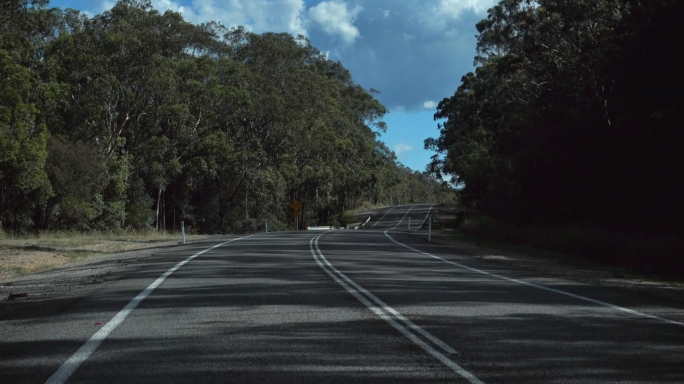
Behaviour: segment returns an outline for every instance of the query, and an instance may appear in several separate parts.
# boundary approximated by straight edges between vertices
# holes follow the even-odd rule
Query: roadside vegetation
[[[684,280],[684,275],[680,268],[669,268],[662,260],[678,260],[684,247],[684,240],[678,236],[662,234],[629,233],[623,230],[617,231],[599,227],[563,226],[517,226],[502,221],[484,217],[477,217],[463,221],[458,230],[470,240],[505,248],[568,264],[596,269],[611,268],[618,272],[648,276],[655,278]]]
[[[502,0],[488,11],[488,17],[477,24],[476,72],[466,74],[456,93],[439,104],[434,118],[441,120],[439,137],[426,140],[426,147],[443,156],[434,158],[432,168],[437,176],[451,177],[460,190],[460,201],[472,215],[462,224],[462,231],[477,237],[528,245],[579,256],[586,260],[622,266],[642,272],[684,276],[684,220],[684,175],[679,164],[684,163],[684,76],[679,65],[684,52],[683,25],[678,19],[684,12],[684,2],[676,0],[654,1],[626,0]]]
[[[16,236],[0,235],[0,283],[17,277],[66,265],[98,255],[125,252],[178,244],[180,237],[180,233],[150,230],[143,232],[130,233],[121,232],[117,233],[111,232],[105,233],[92,231],[87,233],[79,232],[59,232],[41,233],[37,235]],[[201,235],[187,235],[186,240],[191,241],[207,238]]]
[[[344,211],[356,209],[363,201],[380,204],[454,201],[454,190],[430,173],[411,170],[398,162],[395,155],[379,138],[387,128],[382,119],[388,110],[375,98],[377,91],[360,88],[340,62],[333,62],[301,36],[274,33],[254,34],[240,28],[228,29],[217,23],[197,25],[186,22],[180,13],[154,11],[149,0],[119,0],[111,10],[91,17],[77,11],[50,8],[48,0],[3,0],[0,25],[0,231],[14,236],[51,231],[115,233],[121,231],[178,230],[182,220],[188,229],[201,233],[250,232],[268,219],[270,230],[292,227],[291,202],[300,201],[305,225],[337,225]]]

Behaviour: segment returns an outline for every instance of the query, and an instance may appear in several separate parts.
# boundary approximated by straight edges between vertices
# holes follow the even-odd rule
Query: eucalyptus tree
[[[253,220],[268,218],[272,225],[290,219],[289,205],[295,198],[303,202],[307,221],[331,219],[365,200],[391,200],[396,187],[416,197],[438,184],[420,187],[417,176],[403,170],[392,153],[378,138],[387,128],[381,119],[387,111],[375,97],[377,91],[360,88],[340,62],[331,62],[304,37],[278,33],[254,34],[242,28],[227,29],[219,23],[190,24],[177,12],[158,13],[150,0],[120,0],[108,11],[91,17],[74,10],[49,9],[47,1],[5,1],[0,16],[0,149],[0,219],[5,230],[21,231],[46,229],[101,230],[177,228],[180,221],[203,232],[221,232],[257,229]]]
[[[10,0],[2,2],[0,16],[0,222],[2,229],[16,233],[32,227],[41,218],[44,205],[53,192],[45,168],[47,153],[47,128],[40,116],[39,104],[51,97],[51,87],[47,84],[42,84],[36,63],[40,60],[44,43],[49,40],[52,23],[54,19],[50,11],[46,9],[47,1],[31,0]]]
[[[477,70],[463,77],[462,84],[454,95],[439,104],[435,118],[441,120],[440,137],[426,141],[426,146],[447,156],[433,158],[437,170],[453,176],[464,188],[461,194],[465,202],[495,216],[521,220],[560,220],[617,217],[634,218],[648,216],[648,207],[660,205],[657,191],[645,186],[654,183],[664,187],[671,202],[679,184],[677,172],[665,171],[677,156],[670,149],[673,142],[684,144],[670,125],[682,115],[681,72],[676,70],[675,52],[683,52],[682,44],[674,38],[682,27],[673,19],[684,7],[680,1],[646,2],[634,0],[503,0],[489,10],[487,18],[478,23]],[[640,216],[626,215],[625,206],[633,206],[641,212]],[[638,191],[639,200],[648,199],[649,203],[635,203],[633,191]],[[638,179],[650,180],[646,183],[634,183]]]

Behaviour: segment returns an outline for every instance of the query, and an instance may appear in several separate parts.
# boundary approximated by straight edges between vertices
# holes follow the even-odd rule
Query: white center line
[[[589,298],[571,293],[540,285],[496,274],[468,266],[439,257],[412,247],[397,241],[388,234],[388,230],[383,233],[393,242],[410,250],[458,267],[464,269],[481,274],[491,276],[496,278],[539,289],[560,294],[596,304],[640,317],[648,318],[673,325],[684,326],[684,323],[677,321],[668,319],[653,315],[647,314],[634,310],[622,307],[605,302]]]
[[[419,333],[449,353],[457,353],[454,349],[409,320],[371,293],[356,283],[334,267],[325,257],[318,246],[318,239],[325,234],[321,234],[311,239],[310,244],[310,249],[313,256],[318,265],[332,278],[341,286],[366,306],[370,310],[424,350],[431,355],[458,374],[473,384],[484,384],[483,382],[443,354],[429,345],[396,321],[392,316],[393,315],[399,320],[405,323],[411,329]],[[366,297],[377,303],[379,306],[372,304]]]
[[[177,270],[197,257],[209,251],[234,241],[251,237],[257,235],[252,235],[234,239],[209,248],[195,254],[180,262],[166,272],[152,283],[133,299],[119,312],[97,332],[65,362],[47,381],[46,384],[64,384],[80,366],[84,362],[89,358],[102,343],[126,318],[132,311],[156,289],[167,278]]]

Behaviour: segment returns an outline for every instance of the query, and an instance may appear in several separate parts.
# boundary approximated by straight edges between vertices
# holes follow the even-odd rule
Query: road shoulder
[[[679,287],[663,282],[624,274],[608,269],[604,270],[566,265],[552,259],[536,257],[528,254],[481,246],[464,240],[456,239],[451,236],[440,231],[433,231],[431,244],[427,242],[427,231],[411,231],[410,236],[426,245],[439,246],[447,248],[449,252],[494,264],[515,268],[534,273],[544,277],[551,277],[574,281],[592,285],[614,287],[649,296],[666,301],[669,305],[684,306],[684,287]],[[407,234],[406,230],[401,232]]]
[[[97,288],[111,276],[136,263],[169,249],[182,247],[204,242],[215,242],[215,238],[190,242],[185,245],[180,244],[176,241],[159,243],[153,247],[125,252],[97,255],[56,268],[18,277],[8,281],[0,282],[0,320],[10,319],[19,316],[45,316],[56,313],[85,296],[91,291]]]

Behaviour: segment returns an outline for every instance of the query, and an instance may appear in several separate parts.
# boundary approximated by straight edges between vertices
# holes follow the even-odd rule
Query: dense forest
[[[425,141],[425,146],[445,156],[433,158],[432,169],[440,176],[450,175],[461,188],[460,198],[471,211],[498,221],[495,236],[563,251],[571,250],[603,260],[626,260],[665,272],[681,271],[684,184],[682,168],[684,161],[684,73],[680,64],[684,53],[683,25],[684,3],[680,0],[502,0],[488,11],[488,17],[477,24],[476,71],[465,75],[456,93],[439,104],[434,120],[440,120],[440,137]],[[554,226],[573,228],[572,233],[549,230]],[[537,227],[527,233],[520,228]],[[555,245],[552,236],[562,237]],[[586,228],[598,229],[589,234]]]
[[[680,201],[683,195],[684,133],[682,126],[684,115],[684,75],[680,64],[684,53],[684,32],[680,19],[684,12],[684,2],[677,0],[649,1],[639,0],[504,0],[489,10],[487,18],[478,23],[476,71],[465,75],[457,92],[439,104],[435,119],[442,120],[440,137],[426,140],[426,147],[445,154],[442,160],[435,158],[433,169],[452,176],[463,188],[461,197],[470,207],[495,217],[524,223],[587,220],[652,225],[654,221],[681,226],[684,206]]]
[[[453,190],[430,173],[413,171],[398,163],[395,154],[378,138],[387,128],[381,117],[388,112],[374,96],[377,91],[361,88],[341,64],[329,60],[303,37],[272,33],[254,34],[239,28],[228,29],[217,23],[197,25],[186,22],[179,13],[154,11],[149,0],[121,0],[108,12],[91,17],[74,10],[50,8],[47,0],[3,0],[0,15],[0,219],[5,233],[22,233],[52,230],[178,229],[181,219],[187,226],[204,233],[254,230],[266,219],[273,230],[291,223],[290,203],[296,199],[302,202],[304,223],[336,225],[345,211],[363,204],[396,204],[422,201],[443,202],[454,198]]]

